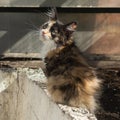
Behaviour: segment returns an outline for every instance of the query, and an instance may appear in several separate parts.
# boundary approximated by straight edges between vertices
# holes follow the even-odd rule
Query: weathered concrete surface
[[[42,89],[36,85],[36,84],[29,80],[28,79],[24,71],[22,73],[22,71],[17,73],[17,79],[15,79],[11,85],[4,91],[0,93],[0,120],[71,120],[71,118],[63,113],[56,104],[55,104],[49,99],[48,98]],[[7,77],[8,77],[6,73],[6,77],[5,74],[3,79],[5,79]],[[0,71],[0,76],[3,74],[1,70]],[[11,70],[11,72],[10,75],[12,72]]]
[[[37,7],[41,6],[44,7],[49,6],[47,7],[51,6],[55,6],[60,7],[60,6],[65,7],[119,7],[120,5],[120,1],[118,0],[109,0],[109,3],[108,0],[73,0],[75,1],[71,0],[58,0],[60,1],[56,0],[1,0],[0,2],[0,6],[5,7]]]

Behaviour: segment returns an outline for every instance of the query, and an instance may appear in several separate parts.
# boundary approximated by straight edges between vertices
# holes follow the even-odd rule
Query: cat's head
[[[52,8],[51,11],[50,11],[47,13],[46,13],[49,18],[49,20],[41,26],[40,34],[44,41],[45,40],[51,40],[55,42],[58,46],[61,45],[65,45],[68,40],[69,42],[70,38],[71,40],[72,34],[75,30],[77,26],[77,23],[75,22],[74,21],[67,24],[64,24],[58,20],[57,12],[55,8]]]

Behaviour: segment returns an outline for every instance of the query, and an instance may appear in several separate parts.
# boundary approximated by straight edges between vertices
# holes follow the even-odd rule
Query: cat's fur
[[[94,112],[98,106],[97,101],[101,86],[101,81],[96,77],[95,72],[87,63],[86,61],[81,54],[79,50],[76,46],[75,43],[72,38],[72,33],[75,31],[77,24],[76,22],[72,22],[65,25],[57,20],[56,9],[52,9],[52,11],[48,14],[49,16],[49,21],[41,26],[41,35],[46,46],[51,46],[47,44],[52,44],[54,46],[50,48],[48,47],[48,50],[46,50],[47,54],[45,55],[46,71],[48,79],[47,87],[49,94],[50,92],[51,97],[55,102],[72,106],[78,107],[82,107],[86,106],[91,112]]]

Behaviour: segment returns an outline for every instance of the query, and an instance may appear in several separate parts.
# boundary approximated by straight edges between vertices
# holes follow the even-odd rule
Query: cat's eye
[[[57,31],[59,30],[54,30],[55,33],[59,32]]]
[[[46,29],[48,26],[48,24],[45,24],[41,27],[44,29]]]
[[[52,32],[54,33],[58,33],[58,30],[57,29],[53,29]]]
[[[53,30],[52,35],[55,35],[55,32]]]
[[[53,34],[51,35],[54,35],[58,33],[58,30],[54,29],[53,29],[51,33]]]

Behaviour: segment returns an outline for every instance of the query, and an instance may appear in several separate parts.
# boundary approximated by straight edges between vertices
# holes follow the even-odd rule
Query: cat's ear
[[[56,21],[57,19],[57,11],[55,7],[54,7],[52,8],[50,9],[52,10],[47,10],[49,11],[45,14],[50,18],[48,19],[52,20]]]
[[[76,30],[77,26],[77,22],[72,22],[70,23],[69,23],[65,25],[66,29],[67,30],[73,32]]]

